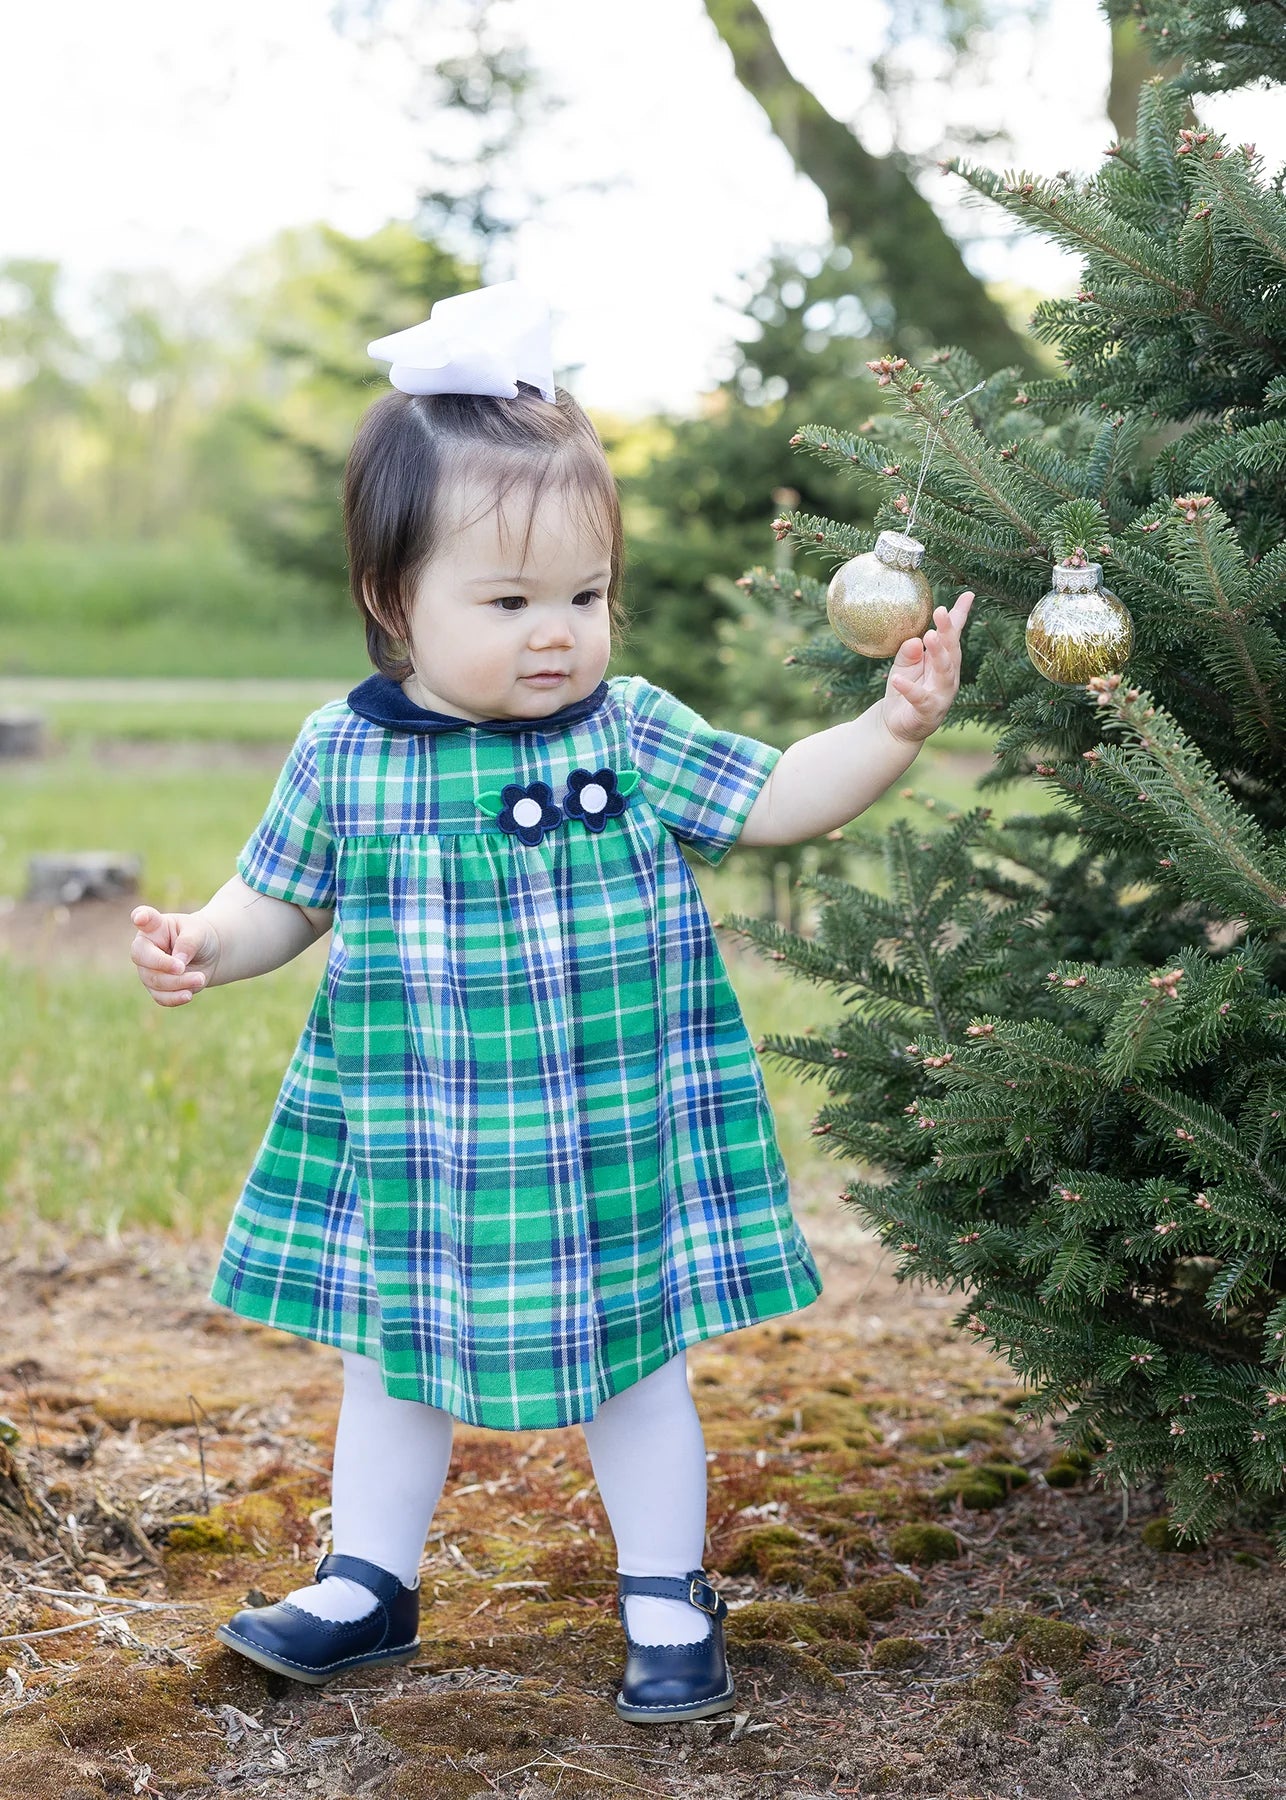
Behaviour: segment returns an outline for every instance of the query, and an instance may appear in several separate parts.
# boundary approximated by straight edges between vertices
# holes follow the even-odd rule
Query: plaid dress
[[[543,719],[469,722],[416,707],[395,682],[377,674],[306,718],[261,821],[236,862],[245,884],[279,900],[336,909],[329,959],[225,1239],[211,1297],[242,1316],[380,1360],[388,1394],[440,1406],[467,1423],[510,1431],[572,1424],[691,1344],[809,1305],[821,1291],[820,1274],[789,1206],[788,1181],[760,1068],[681,840],[714,865],[728,853],[781,751],[747,736],[715,729],[673,695],[638,676],[619,676]]]

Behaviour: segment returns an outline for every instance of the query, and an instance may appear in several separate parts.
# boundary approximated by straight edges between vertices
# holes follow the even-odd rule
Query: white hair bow
[[[374,358],[391,361],[390,380],[397,389],[410,394],[468,393],[516,398],[519,380],[538,388],[547,401],[555,401],[548,303],[517,281],[508,281],[438,300],[424,322],[369,343],[367,352]]]

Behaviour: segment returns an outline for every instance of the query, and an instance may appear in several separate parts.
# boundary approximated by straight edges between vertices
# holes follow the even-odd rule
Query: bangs
[[[514,525],[520,506],[522,530],[519,566],[525,566],[539,509],[547,498],[556,498],[566,507],[582,534],[598,543],[611,568],[611,586],[614,591],[620,576],[618,546],[620,527],[619,502],[616,486],[597,446],[573,440],[556,453],[534,456],[520,451],[504,458],[506,466],[497,474],[494,452],[484,456],[463,446],[444,471],[430,510],[428,537],[434,543],[449,542],[454,530],[465,528],[504,508],[507,524]],[[483,495],[466,515],[460,516],[462,495],[474,496]]]

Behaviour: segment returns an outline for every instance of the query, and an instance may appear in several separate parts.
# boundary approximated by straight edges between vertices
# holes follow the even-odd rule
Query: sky
[[[413,213],[442,121],[415,116],[414,62],[398,44],[338,32],[327,0],[213,0],[197,8],[156,0],[42,0],[39,7],[7,8],[0,33],[0,257],[41,255],[63,263],[73,318],[103,271],[159,268],[186,287],[209,280],[282,227],[322,219],[358,236]],[[731,59],[698,0],[510,0],[500,11],[564,106],[537,126],[523,153],[522,178],[541,196],[487,276],[521,279],[547,294],[554,316],[554,362],[584,405],[626,413],[693,410],[698,395],[723,377],[740,307],[773,248],[821,244],[828,233],[825,207],[733,75]],[[907,82],[896,128],[871,85],[869,62],[883,43],[889,16],[882,0],[759,0],[782,54],[797,77],[877,155],[897,141],[910,152],[959,153],[996,170],[1094,170],[1115,133],[1103,109],[1109,69],[1108,27],[1094,0],[1049,0],[1037,25],[1017,15],[983,47],[983,67],[961,74],[936,46],[910,43],[899,51]],[[1077,257],[1016,229],[1010,218],[931,165],[918,180],[975,273],[1059,295],[1077,287]],[[1257,143],[1271,168],[1286,160],[1286,111],[1277,91],[1198,99],[1201,122]],[[419,13],[446,46],[455,0],[435,0]],[[391,0],[389,19],[407,18],[415,0]],[[1000,130],[1007,138],[976,146],[967,134]],[[390,332],[418,321],[389,319]]]

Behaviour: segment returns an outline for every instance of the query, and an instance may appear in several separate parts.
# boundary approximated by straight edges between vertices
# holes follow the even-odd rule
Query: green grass
[[[0,676],[191,676],[323,678],[351,669],[355,680],[368,668],[363,630],[354,607],[321,597],[306,579],[257,566],[217,532],[175,542],[78,545],[70,542],[0,543]]]
[[[276,778],[273,770],[222,769],[208,776],[193,768],[167,769],[163,745],[159,745],[155,770],[143,775],[96,760],[91,742],[74,742],[61,757],[17,760],[7,771],[0,855],[0,893],[21,897],[25,893],[28,857],[33,853],[75,850],[105,850],[142,857],[140,896],[163,910],[193,910],[234,874],[235,857],[264,813]]]
[[[124,920],[119,974],[61,964],[43,970],[0,962],[0,1042],[19,1052],[0,1061],[0,1191],[13,1214],[57,1219],[97,1233],[124,1223],[163,1224],[198,1235],[225,1223],[269,1118],[274,1098],[326,960],[324,941],[270,976],[214,989],[184,1008],[162,1009],[147,995],[127,955],[132,933]]]
[[[222,1229],[241,1190],[326,961],[326,940],[268,976],[211,990],[184,1008],[160,1009],[143,989],[128,953],[132,934],[123,904],[119,967],[105,969],[54,958],[43,969],[0,960],[0,1207],[101,1231],[116,1223],[147,1222],[194,1232]],[[163,910],[192,911],[227,880],[270,795],[276,770],[168,768],[158,717],[148,721],[135,709],[131,715],[157,743],[156,768],[145,774],[104,760],[93,732],[75,728],[58,755],[7,764],[0,856],[0,894],[22,895],[31,853],[72,848],[124,850],[143,857],[140,896]],[[824,1030],[842,1004],[774,964],[751,956],[731,970],[751,1035]],[[851,1172],[819,1150],[809,1131],[826,1089],[765,1064],[765,1078],[794,1190],[803,1195],[836,1193]],[[769,851],[732,854],[718,870],[693,861],[711,915],[762,912]],[[933,797],[941,811],[970,804],[973,783],[935,740],[900,785]],[[1032,791],[1019,786],[988,801],[1001,813],[1037,805]],[[864,817],[869,824],[897,816],[909,806],[895,789]],[[272,733],[283,756],[303,711],[288,706]],[[854,877],[878,887],[883,872],[855,860]]]
[[[203,700],[190,698],[86,701],[22,697],[18,684],[0,682],[0,703],[6,701],[18,710],[40,713],[54,742],[70,747],[107,739],[136,742],[189,742],[260,743],[288,749],[305,717],[329,699],[341,698],[369,672],[369,668],[350,677],[298,686],[288,697],[272,693],[253,699]]]

